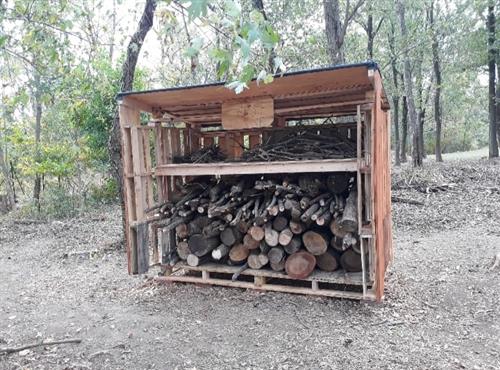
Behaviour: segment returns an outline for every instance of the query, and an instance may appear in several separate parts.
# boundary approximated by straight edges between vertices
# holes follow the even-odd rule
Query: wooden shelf
[[[357,171],[357,159],[326,159],[324,160],[286,161],[276,162],[231,162],[200,164],[185,163],[173,164],[166,164],[158,166],[155,170],[155,176],[188,176],[211,175],[229,175],[252,174],[292,173],[313,172],[353,172]]]

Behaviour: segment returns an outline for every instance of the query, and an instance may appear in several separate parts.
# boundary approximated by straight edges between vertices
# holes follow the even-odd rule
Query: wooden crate
[[[208,265],[194,268],[179,264],[160,280],[190,282],[348,298],[382,300],[384,295],[384,280],[386,269],[392,258],[392,244],[390,198],[390,125],[387,102],[378,68],[373,62],[286,74],[269,85],[251,83],[249,89],[238,95],[219,84],[119,94],[120,118],[123,142],[124,188],[128,269],[133,274],[146,272],[150,264],[163,264],[162,256],[175,242],[172,236],[164,236],[160,248],[156,228],[151,232],[145,210],[156,203],[166,201],[184,179],[204,175],[220,176],[229,175],[349,171],[357,174],[359,231],[361,248],[368,251],[369,259],[355,285],[347,274],[330,274],[330,281],[318,280],[313,276],[294,285],[290,278],[274,272],[245,270],[244,276],[249,276],[251,280],[233,282],[226,278],[232,267]],[[318,135],[334,129],[336,134],[356,139],[357,145],[357,156],[352,158],[277,162],[232,162],[201,164],[174,164],[174,156],[181,156],[203,147],[217,143],[229,158],[238,159],[244,151],[261,143],[271,136],[297,129],[289,122],[311,118],[324,118],[345,117],[335,123],[312,126]],[[149,113],[149,118],[141,120],[141,112]],[[272,116],[269,120],[270,104]]]

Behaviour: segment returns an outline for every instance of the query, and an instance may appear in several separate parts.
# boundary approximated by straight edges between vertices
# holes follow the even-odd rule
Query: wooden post
[[[144,218],[144,208],[137,204],[137,199],[134,194],[137,188],[142,190],[142,185],[140,179],[136,179],[133,153],[132,128],[135,130],[135,136],[137,140],[137,128],[140,124],[140,111],[132,106],[126,105],[124,100],[119,106],[119,115],[122,138],[123,177],[124,182],[123,193],[123,197],[125,205],[125,233],[128,267],[129,274],[136,274],[138,270],[137,263],[137,245],[136,241],[137,237],[135,229],[131,228],[131,224]],[[136,181],[138,182],[136,187]]]

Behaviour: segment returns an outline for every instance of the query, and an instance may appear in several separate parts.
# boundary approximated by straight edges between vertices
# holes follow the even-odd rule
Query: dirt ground
[[[127,276],[124,253],[117,248],[121,230],[118,207],[101,209],[76,219],[37,223],[4,217],[0,222],[0,347],[15,346],[45,339],[82,338],[82,343],[42,347],[0,357],[0,369],[369,369],[500,369],[500,268],[490,270],[495,253],[500,252],[500,165],[475,161],[431,166],[417,173],[406,170],[395,171],[393,182],[394,196],[421,201],[424,205],[394,202],[394,235],[395,259],[387,277],[386,300],[380,304],[224,288],[187,285],[155,285],[150,279],[156,271],[147,276]]]

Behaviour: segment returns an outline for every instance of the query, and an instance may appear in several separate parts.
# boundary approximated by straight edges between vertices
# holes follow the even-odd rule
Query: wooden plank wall
[[[390,179],[390,166],[389,155],[390,123],[388,120],[388,114],[382,110],[382,88],[381,77],[379,73],[375,72],[373,76],[375,88],[375,103],[372,110],[372,129],[374,134],[372,138],[372,159],[373,163],[372,184],[374,223],[375,236],[376,260],[376,267],[375,288],[377,300],[382,300],[384,295],[384,282],[386,269],[392,258],[392,239]]]

